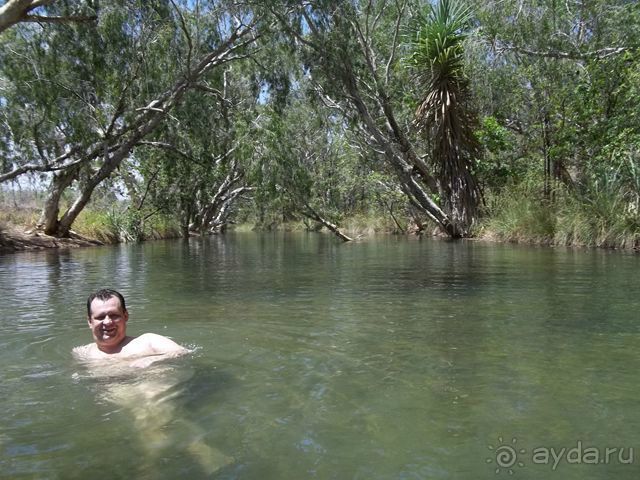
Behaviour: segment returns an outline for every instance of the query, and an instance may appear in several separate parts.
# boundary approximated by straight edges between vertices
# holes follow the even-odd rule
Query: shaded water
[[[0,256],[0,401],[0,478],[39,478],[402,479],[474,479],[500,476],[576,479],[637,478],[640,473],[640,325],[640,256],[601,251],[579,251],[386,237],[342,245],[329,236],[309,234],[232,234],[203,240],[154,242],[148,244]],[[197,349],[193,355],[140,371],[108,367],[97,369],[78,364],[70,355],[71,347],[91,341],[84,303],[89,292],[107,285],[126,295],[130,316],[128,333],[157,332]],[[605,458],[606,448],[620,449]]]

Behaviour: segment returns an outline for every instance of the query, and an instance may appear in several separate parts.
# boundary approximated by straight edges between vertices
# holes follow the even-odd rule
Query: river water
[[[388,236],[347,244],[321,234],[236,234],[198,239],[0,256],[0,478],[37,479],[189,478],[252,479],[477,479],[507,476],[524,479],[637,479],[640,474],[640,257],[632,254],[442,241]],[[129,334],[158,332],[194,349],[193,354],[145,369],[85,366],[72,359],[71,349],[92,339],[86,323],[86,295],[103,286],[119,289],[127,298]]]

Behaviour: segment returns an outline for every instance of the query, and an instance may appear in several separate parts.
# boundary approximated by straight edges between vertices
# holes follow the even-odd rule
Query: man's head
[[[126,337],[126,323],[128,319],[128,313],[125,306],[125,301],[123,297],[119,292],[109,289],[102,289],[90,295],[87,301],[88,322],[89,326],[92,331],[93,337],[99,349],[108,353],[112,353],[119,350],[121,344]]]
[[[90,295],[87,300],[87,314],[90,319],[91,315],[91,304],[94,299],[97,299],[105,301],[112,297],[117,297],[119,300],[123,311],[126,312],[126,308],[125,301],[124,297],[117,291],[112,289],[101,289]]]

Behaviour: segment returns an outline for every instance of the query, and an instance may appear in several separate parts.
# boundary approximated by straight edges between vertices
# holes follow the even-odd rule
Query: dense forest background
[[[635,1],[574,0],[428,1],[401,0],[237,1],[126,0],[8,1],[0,8],[0,229],[11,221],[60,238],[80,233],[108,241],[132,241],[157,236],[205,234],[223,230],[232,223],[264,228],[297,225],[310,229],[327,228],[346,241],[364,230],[440,233],[454,238],[476,236],[560,244],[636,248],[640,247],[640,5]]]

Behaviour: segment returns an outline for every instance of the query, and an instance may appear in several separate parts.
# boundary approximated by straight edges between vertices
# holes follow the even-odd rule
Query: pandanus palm
[[[449,214],[459,236],[466,236],[476,216],[480,193],[472,171],[472,164],[479,150],[473,130],[478,120],[469,106],[470,92],[469,83],[464,73],[464,42],[470,27],[471,13],[468,7],[456,0],[441,0],[435,5],[429,4],[426,14],[420,15],[408,32],[408,63],[424,89],[423,98],[415,113],[415,125],[426,134],[431,148],[431,158],[435,168],[445,211]]]

